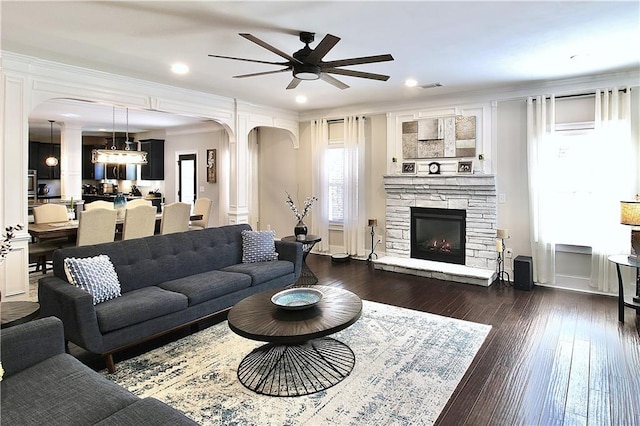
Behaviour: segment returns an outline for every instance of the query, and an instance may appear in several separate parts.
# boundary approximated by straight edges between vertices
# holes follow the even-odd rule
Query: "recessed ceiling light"
[[[417,80],[413,79],[408,79],[405,81],[405,85],[408,87],[413,87],[417,86]]]
[[[181,74],[179,75],[185,74],[189,72],[189,68],[186,64],[178,63],[174,63],[171,67],[171,71],[176,74]]]
[[[63,113],[60,115],[68,118],[72,118],[79,117],[79,115],[78,114],[70,113]]]
[[[296,103],[303,104],[307,102],[307,97],[303,95],[299,95],[295,97]]]

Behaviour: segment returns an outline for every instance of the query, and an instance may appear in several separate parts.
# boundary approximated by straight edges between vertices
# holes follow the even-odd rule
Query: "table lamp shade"
[[[636,226],[640,226],[640,201],[620,201],[620,220],[621,224]]]
[[[369,219],[368,221],[368,225],[369,227],[373,227],[377,226],[377,219]]]
[[[620,220],[621,224],[636,226],[640,226],[640,201],[621,201],[620,214]],[[640,230],[632,229],[631,236],[632,255],[628,257],[630,260],[637,261],[639,260],[638,256],[640,253]]]

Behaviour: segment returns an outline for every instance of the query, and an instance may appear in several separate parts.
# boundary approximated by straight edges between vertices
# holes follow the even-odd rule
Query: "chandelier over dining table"
[[[117,149],[115,133],[115,105],[113,108],[113,135],[110,149],[96,149],[92,150],[92,163],[119,164],[147,164],[147,151],[131,150],[129,146],[128,123],[128,108],[126,108],[126,126],[125,149]]]

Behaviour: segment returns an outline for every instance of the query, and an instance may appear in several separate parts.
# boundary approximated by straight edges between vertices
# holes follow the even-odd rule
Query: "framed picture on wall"
[[[403,162],[402,165],[402,173],[405,174],[415,174],[416,172],[415,162]]]
[[[468,174],[473,173],[473,161],[459,161],[458,164],[458,173],[461,174]]]
[[[207,171],[207,182],[212,183],[216,183],[217,181],[216,153],[216,149],[207,149],[207,165],[206,163]]]

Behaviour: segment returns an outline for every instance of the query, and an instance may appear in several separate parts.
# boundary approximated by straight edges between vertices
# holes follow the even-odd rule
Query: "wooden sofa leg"
[[[113,358],[113,354],[110,353],[108,354],[103,355],[104,360],[109,373],[115,373],[115,366]]]

